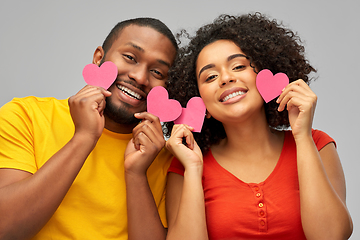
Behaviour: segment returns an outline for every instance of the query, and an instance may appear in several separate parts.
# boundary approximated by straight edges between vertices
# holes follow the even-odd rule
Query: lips
[[[219,100],[221,102],[225,102],[232,98],[237,96],[246,94],[247,90],[243,88],[233,88],[228,90],[227,90],[222,93]]]
[[[142,100],[146,99],[146,94],[138,88],[135,87],[130,84],[122,83],[116,83],[116,87],[126,95],[133,99],[141,101]]]
[[[120,85],[116,84],[118,85],[116,85],[118,89],[122,91],[127,95],[135,99],[140,100],[143,98],[137,93],[136,93],[128,88],[124,86]]]

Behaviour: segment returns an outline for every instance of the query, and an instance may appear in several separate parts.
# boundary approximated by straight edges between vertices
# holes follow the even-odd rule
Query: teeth
[[[125,87],[121,85],[117,85],[118,88],[129,96],[135,99],[140,100],[141,100],[142,97],[137,93],[136,93],[128,88]]]
[[[247,92],[239,91],[237,92],[235,92],[228,95],[224,98],[223,98],[222,102],[224,102],[230,99],[239,95],[242,95],[246,93]]]

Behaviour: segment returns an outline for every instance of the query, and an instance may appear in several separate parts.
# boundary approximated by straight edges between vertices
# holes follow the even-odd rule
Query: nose
[[[131,79],[137,82],[138,84],[143,85],[147,85],[148,83],[148,72],[146,66],[138,64],[136,65],[134,65],[130,70],[128,75],[130,79]]]
[[[231,82],[236,82],[236,78],[227,70],[225,69],[221,71],[221,74],[219,84],[221,87],[226,85],[227,84]]]

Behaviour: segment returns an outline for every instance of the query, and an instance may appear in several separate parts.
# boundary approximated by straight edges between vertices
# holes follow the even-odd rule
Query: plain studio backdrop
[[[234,0],[212,1],[183,0],[179,1],[135,1],[96,1],[92,0],[66,1],[31,1],[1,0],[0,7],[0,101],[1,106],[15,97],[23,97],[31,95],[42,97],[52,96],[63,99],[75,94],[85,85],[82,75],[82,70],[85,65],[91,63],[94,51],[103,41],[113,26],[118,22],[125,19],[146,16],[161,19],[174,33],[184,28],[192,32],[205,23],[209,23],[221,13],[240,14],[259,11],[281,21],[300,35],[304,42],[308,59],[318,71],[316,81],[312,83],[311,87],[318,97],[318,102],[313,127],[325,131],[335,139],[346,177],[347,189],[347,204],[354,222],[354,231],[351,239],[360,239],[360,233],[358,229],[360,219],[359,160],[357,149],[360,145],[360,122],[358,100],[360,84],[359,73],[360,40],[359,14],[360,6],[356,0],[329,1],[320,0],[286,1],[257,0],[251,1]]]

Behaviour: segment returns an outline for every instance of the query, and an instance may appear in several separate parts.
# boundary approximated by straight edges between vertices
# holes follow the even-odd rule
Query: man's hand
[[[135,117],[142,120],[133,130],[133,137],[130,142],[129,142],[125,152],[125,171],[130,172],[137,174],[145,174],[148,168],[165,144],[165,140],[163,134],[161,125],[158,117],[146,112],[136,113]]]
[[[105,120],[103,114],[106,104],[105,98],[110,96],[112,93],[100,87],[87,85],[82,89],[74,96],[70,97],[68,101],[71,115],[75,126],[75,133],[85,134],[85,135],[97,140],[101,135],[105,124]]]

